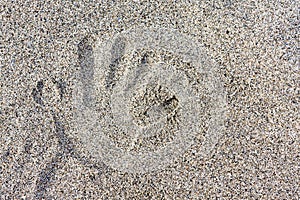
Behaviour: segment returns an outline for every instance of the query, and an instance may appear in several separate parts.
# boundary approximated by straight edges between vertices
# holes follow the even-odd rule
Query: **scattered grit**
[[[217,198],[232,199],[300,199],[299,142],[300,122],[299,103],[299,28],[299,4],[295,1],[186,1],[102,1],[98,3],[75,1],[48,2],[32,1],[13,2],[0,0],[1,49],[0,144],[0,199],[213,199]],[[180,62],[180,55],[149,48],[127,51],[121,39],[111,50],[111,69],[99,85],[93,76],[100,72],[89,70],[98,57],[94,52],[96,41],[100,38],[107,40],[138,26],[150,31],[152,26],[158,29],[175,30],[180,34],[190,36],[217,66],[216,73],[222,86],[226,101],[226,112],[221,137],[217,141],[210,156],[202,156],[201,143],[208,135],[196,135],[194,143],[164,166],[147,170],[129,170],[95,156],[87,144],[98,145],[92,137],[90,143],[80,136],[82,131],[76,120],[78,108],[75,99],[78,89],[78,73],[81,81],[82,107],[102,106],[92,109],[106,116],[105,105],[96,103],[99,98],[89,94],[99,94],[97,87],[107,85],[107,90],[114,91],[113,86],[123,92],[127,89],[132,93],[123,93],[125,103],[130,101],[124,112],[133,117],[131,123],[138,127],[147,127],[157,121],[163,133],[156,133],[154,128],[149,132],[142,131],[143,137],[160,134],[161,138],[153,143],[141,139],[129,140],[125,132],[102,131],[121,149],[128,152],[149,152],[166,146],[177,138],[171,131],[181,127],[182,103],[179,91],[155,82],[158,73],[139,73],[147,76],[146,86],[142,88],[143,81],[139,80],[137,86],[130,85],[130,77],[134,77],[134,70],[128,72],[129,76],[124,78],[122,70],[139,63],[144,64],[151,63],[164,74],[163,65],[158,65],[164,54]],[[117,115],[122,105],[112,101],[111,110]],[[117,117],[110,126],[127,127]],[[120,97],[118,92],[112,93],[114,97]],[[171,137],[163,137],[165,133]],[[139,169],[136,165],[131,168]]]

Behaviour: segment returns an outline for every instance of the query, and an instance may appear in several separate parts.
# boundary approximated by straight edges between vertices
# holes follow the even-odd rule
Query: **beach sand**
[[[1,37],[0,155],[0,199],[217,199],[300,199],[299,91],[299,2],[290,0],[276,1],[144,1],[104,1],[100,3],[77,1],[20,1],[14,2],[1,0]],[[179,73],[159,65],[159,61],[185,63],[183,69],[193,74],[194,79],[180,79]],[[129,30],[146,30],[139,34],[146,39],[136,38],[137,45],[145,41],[145,46],[151,50],[146,54],[139,50],[134,54],[133,42],[126,43],[133,34]],[[187,60],[193,55],[189,50],[199,48],[203,54],[197,54],[200,60],[197,74]],[[130,137],[116,128],[123,127],[128,133],[135,132],[134,127],[144,127],[157,123],[153,128]],[[102,132],[124,153],[109,153],[116,147],[108,146]],[[166,74],[178,77],[174,82],[183,84],[182,90],[174,88]],[[159,37],[147,36],[148,30],[167,30]],[[161,136],[151,140],[138,139],[142,133],[144,137],[155,135],[162,126]],[[110,57],[105,60],[108,68],[103,67],[98,59],[107,52]],[[134,67],[137,62],[151,67],[141,71]],[[179,133],[193,130],[179,137],[172,132],[178,126]],[[170,52],[158,52],[157,47],[168,47]],[[158,149],[165,149],[165,154],[149,154]],[[183,103],[189,94],[195,104]],[[105,48],[101,41],[111,41],[111,48]],[[202,147],[208,144],[213,148],[207,154]],[[130,111],[133,117],[131,121],[125,117]],[[163,39],[169,32],[170,44]],[[176,51],[183,44],[182,55]],[[157,87],[156,83],[164,83],[166,87]],[[194,122],[199,117],[199,130]],[[119,39],[113,39],[123,34],[125,40]],[[184,44],[184,36],[192,39]],[[109,117],[115,120],[97,121]],[[169,61],[162,57],[170,54]],[[146,82],[142,80],[140,75],[145,76]],[[123,74],[128,74],[127,78],[121,78]],[[141,87],[146,83],[151,86]],[[184,50],[186,43],[188,50]],[[139,161],[143,163],[131,164]]]

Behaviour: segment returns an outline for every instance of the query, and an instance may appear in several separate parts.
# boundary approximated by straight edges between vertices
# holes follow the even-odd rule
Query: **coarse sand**
[[[0,0],[0,65],[1,69],[0,100],[0,199],[189,199],[300,199],[300,144],[299,140],[300,122],[299,103],[300,99],[299,48],[299,2],[291,0],[257,1],[217,0],[213,1],[154,1],[150,0],[122,1],[40,1],[28,0],[16,1]]]

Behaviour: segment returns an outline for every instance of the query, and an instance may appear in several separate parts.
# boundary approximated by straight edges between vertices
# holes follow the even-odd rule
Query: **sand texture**
[[[299,46],[299,2],[291,0],[273,1],[237,1],[233,0],[199,1],[145,1],[141,0],[103,1],[12,1],[0,0],[0,67],[1,71],[0,98],[0,199],[171,199],[300,199],[300,120],[299,103],[300,99]]]

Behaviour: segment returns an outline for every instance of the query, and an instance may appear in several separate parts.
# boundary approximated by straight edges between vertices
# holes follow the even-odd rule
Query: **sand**
[[[0,158],[0,199],[217,199],[300,199],[299,149],[299,90],[299,4],[295,1],[213,1],[141,1],[100,1],[102,3],[74,1],[50,2],[27,1],[1,1],[1,35]]]

